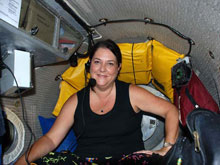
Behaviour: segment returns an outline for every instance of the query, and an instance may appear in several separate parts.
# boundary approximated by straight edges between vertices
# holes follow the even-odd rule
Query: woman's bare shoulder
[[[143,88],[138,86],[139,85],[130,84],[129,90],[130,94],[143,94],[152,95],[150,92]]]
[[[78,101],[77,94],[74,94],[70,96],[64,104],[62,108],[62,111],[68,111],[69,114],[71,110],[72,113],[74,113],[77,106]]]

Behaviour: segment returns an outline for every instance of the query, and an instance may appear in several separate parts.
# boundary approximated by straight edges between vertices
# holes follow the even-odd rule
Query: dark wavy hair
[[[89,54],[89,56],[90,62],[93,57],[96,51],[100,48],[106,48],[110,50],[115,56],[117,60],[118,64],[118,67],[122,62],[122,57],[120,49],[117,44],[113,41],[109,39],[106,40],[97,42],[92,48]]]

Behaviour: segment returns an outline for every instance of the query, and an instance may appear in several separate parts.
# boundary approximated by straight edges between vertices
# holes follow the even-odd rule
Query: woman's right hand
[[[153,153],[158,154],[162,156],[166,155],[166,153],[173,147],[171,146],[167,146],[169,147],[164,147],[158,150],[152,151],[154,150],[143,150],[135,152],[136,153],[144,153],[142,154],[152,155]]]

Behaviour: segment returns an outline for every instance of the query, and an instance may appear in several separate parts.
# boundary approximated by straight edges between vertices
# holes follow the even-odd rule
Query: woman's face
[[[122,65],[118,66],[117,60],[115,56],[109,49],[105,48],[98,48],[93,57],[91,61],[91,65],[90,72],[92,78],[96,79],[96,84],[100,86],[107,86],[114,82],[117,76],[121,66]]]

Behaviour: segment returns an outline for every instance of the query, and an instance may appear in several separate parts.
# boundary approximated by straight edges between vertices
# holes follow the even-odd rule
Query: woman
[[[174,105],[160,98],[155,96],[146,90],[135,85],[128,84],[117,80],[117,77],[121,68],[121,63],[122,59],[119,47],[112,40],[107,40],[96,43],[90,53],[89,69],[91,77],[95,82],[95,84],[87,86],[76,94],[72,95],[64,105],[60,113],[50,131],[33,144],[28,154],[28,161],[31,162],[37,159],[40,164],[53,160],[49,164],[58,162],[63,164],[93,162],[102,164],[109,163],[122,163],[128,160],[133,161],[151,162],[152,155],[158,154],[162,156],[165,155],[175,142],[178,136],[178,111]],[[148,151],[144,150],[144,145],[142,140],[141,125],[141,118],[142,120],[141,110],[147,112],[155,114],[165,118],[165,132],[166,134],[164,147],[156,151]],[[74,153],[70,154],[61,153],[57,156],[58,153],[51,153],[43,158],[43,156],[56,148],[68,132],[72,127],[78,137],[77,141],[78,145]],[[16,164],[25,164],[25,159],[23,155]],[[55,156],[61,158],[55,160]]]

